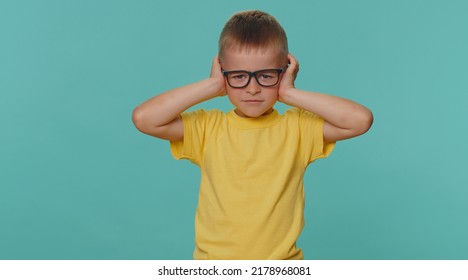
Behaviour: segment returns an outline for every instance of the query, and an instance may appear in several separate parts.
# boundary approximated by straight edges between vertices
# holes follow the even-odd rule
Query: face
[[[261,86],[253,76],[248,85],[242,88],[233,88],[226,81],[226,88],[227,94],[232,104],[236,107],[235,112],[242,117],[257,117],[271,113],[273,110],[273,106],[276,102],[278,98],[278,94],[279,82],[277,85],[270,87]],[[225,51],[221,59],[221,65],[224,71],[244,70],[252,72],[264,69],[276,69],[284,67],[286,63],[278,51],[273,49],[261,50],[252,50],[246,51],[232,49]]]

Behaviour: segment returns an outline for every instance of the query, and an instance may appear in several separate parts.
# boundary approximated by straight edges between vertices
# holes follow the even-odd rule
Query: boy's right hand
[[[220,61],[218,56],[217,54],[213,60],[213,61],[210,74],[210,79],[215,83],[216,87],[216,96],[222,96],[226,95],[226,84],[224,76],[222,72]]]

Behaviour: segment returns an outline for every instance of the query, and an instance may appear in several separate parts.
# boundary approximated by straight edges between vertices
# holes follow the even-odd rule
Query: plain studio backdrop
[[[302,64],[296,86],[303,89],[333,94],[354,100],[372,109],[375,119],[372,129],[362,137],[338,143],[332,155],[309,166],[305,176],[306,207],[305,214],[306,224],[298,243],[304,250],[306,259],[468,259],[468,51],[468,2],[463,0],[433,1],[414,0],[300,1],[116,1],[2,0],[0,8],[0,259],[191,259],[194,243],[194,220],[200,176],[198,168],[187,161],[175,161],[170,154],[169,143],[137,132],[130,118],[134,107],[158,93],[208,77],[212,59],[217,52],[217,41],[223,25],[232,14],[241,10],[260,9],[276,16],[288,34],[290,50]],[[227,98],[217,98],[195,107],[232,109]],[[287,107],[281,104],[277,108],[282,112]]]

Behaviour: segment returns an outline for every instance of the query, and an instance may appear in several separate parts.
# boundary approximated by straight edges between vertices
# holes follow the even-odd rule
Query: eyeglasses
[[[242,70],[228,71],[221,71],[226,78],[229,85],[233,88],[244,88],[249,84],[252,77],[256,77],[255,78],[258,84],[264,87],[271,87],[277,85],[279,81],[280,75],[282,73],[286,70],[287,66],[286,67],[277,69],[265,69],[252,72]]]

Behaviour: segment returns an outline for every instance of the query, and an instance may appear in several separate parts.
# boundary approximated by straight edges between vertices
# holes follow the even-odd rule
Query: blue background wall
[[[468,135],[468,32],[468,1],[368,0],[346,1],[179,1],[60,1],[2,0],[0,7],[0,259],[190,259],[193,248],[193,222],[197,199],[199,176],[196,166],[172,159],[167,142],[141,134],[132,126],[131,115],[133,108],[148,98],[172,88],[208,77],[212,58],[217,53],[217,39],[224,23],[235,12],[248,9],[262,9],[276,16],[288,34],[291,51],[302,64],[296,87],[347,97],[370,107],[376,116],[373,128],[364,136],[339,143],[331,157],[311,165],[306,174],[306,226],[299,241],[308,259],[468,259],[468,150],[466,146]],[[197,107],[231,109],[227,98],[217,98]]]

